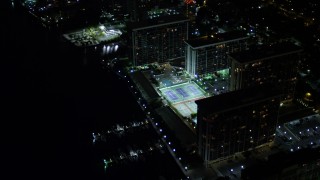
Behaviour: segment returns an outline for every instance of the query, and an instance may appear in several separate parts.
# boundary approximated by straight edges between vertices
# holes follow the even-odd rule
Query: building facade
[[[249,38],[244,32],[240,31],[231,31],[215,35],[214,37],[203,37],[198,39],[190,40],[186,41],[187,48],[186,53],[186,57],[185,70],[189,73],[191,77],[201,77],[207,74],[213,73],[217,71],[225,69],[229,69],[230,65],[228,61],[227,54],[229,53],[242,51],[247,48],[247,42]]]
[[[284,99],[291,99],[293,96],[295,88],[298,67],[300,59],[300,54],[302,51],[301,47],[300,47],[288,42],[283,42],[285,43],[280,43],[269,46],[264,46],[260,48],[255,49],[251,49],[246,51],[235,53],[229,55],[229,60],[231,63],[231,73],[230,86],[229,88],[231,91],[254,86],[266,83],[272,83],[283,88]]]
[[[184,59],[185,55],[185,45],[184,41],[188,39],[188,27],[189,19],[183,16],[178,15],[176,16],[170,16],[153,20],[141,22],[132,23],[128,24],[129,30],[130,57],[132,61],[134,66],[146,64],[155,63],[153,62],[162,63],[172,61],[180,58]]]
[[[198,107],[197,120],[198,150],[206,165],[215,160],[226,158],[238,152],[242,152],[266,143],[273,141],[277,123],[278,115],[278,111],[280,103],[280,91],[269,86],[258,87],[250,88],[231,92],[196,101]]]

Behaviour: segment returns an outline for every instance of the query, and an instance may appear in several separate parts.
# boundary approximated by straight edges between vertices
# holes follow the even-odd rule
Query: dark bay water
[[[141,111],[128,89],[126,84],[114,74],[103,70],[95,63],[84,67],[82,54],[65,48],[58,39],[54,32],[49,32],[30,16],[19,8],[11,6],[11,2],[5,0],[1,6],[1,60],[0,72],[1,102],[2,106],[1,115],[1,158],[5,172],[12,179],[22,178],[43,179],[104,179],[109,177],[102,173],[97,164],[97,158],[91,144],[91,132],[110,127],[116,123],[135,120],[143,117]],[[149,165],[153,164],[154,168],[145,169],[146,165],[140,166],[140,172],[130,172],[139,174],[151,173],[165,174],[163,168],[171,169],[167,177],[173,176],[177,168],[171,158],[167,154],[149,159]],[[115,173],[125,173],[131,171],[124,171],[120,169]],[[118,177],[113,174],[112,178]],[[133,176],[128,173],[128,177]]]

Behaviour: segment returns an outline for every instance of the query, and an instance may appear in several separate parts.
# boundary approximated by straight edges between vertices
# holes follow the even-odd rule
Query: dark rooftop
[[[252,165],[245,168],[242,172],[241,176],[245,179],[274,179],[270,177],[274,177],[281,174],[284,169],[294,165],[300,164],[300,166],[303,164],[307,164],[311,165],[313,162],[318,161],[320,157],[320,153],[319,152],[320,148],[310,149],[312,148],[305,148],[307,149],[302,149],[298,151],[287,153],[289,152],[280,152],[276,154],[268,156],[268,161],[263,161],[257,162]]]
[[[182,15],[173,15],[171,16],[166,16],[160,17],[156,19],[144,20],[145,21],[135,22],[128,22],[127,25],[128,29],[131,30],[138,30],[152,28],[161,26],[166,25],[172,24],[180,22],[180,23],[183,22],[189,21],[190,20],[186,17]]]
[[[151,101],[156,99],[160,97],[159,95],[152,86],[148,80],[141,71],[137,71],[135,72],[130,74],[131,77],[137,86],[139,87],[140,91],[142,91],[142,96],[147,100],[145,101],[151,102]]]
[[[292,43],[288,42],[282,42],[284,43],[279,43],[268,46],[257,46],[248,50],[234,53],[231,53],[229,56],[237,61],[241,63],[245,63],[255,61],[261,59],[268,59],[276,56],[294,54],[302,51],[302,48]]]
[[[182,122],[182,121],[173,110],[169,107],[162,107],[155,110],[162,118],[166,123],[171,130],[175,133],[176,137],[181,143],[182,146],[185,147],[190,147],[191,145],[196,143],[196,136],[187,125]]]
[[[216,45],[217,44],[224,43],[227,41],[232,41],[240,39],[247,39],[248,37],[244,31],[234,30],[236,31],[231,31],[217,34],[212,37],[208,36],[205,36],[200,38],[189,40],[186,41],[187,44],[194,48],[200,48],[208,46]]]
[[[263,85],[235,91],[230,92],[216,96],[215,96],[195,101],[198,106],[198,107],[205,111],[210,111],[210,113],[221,112],[230,110],[236,108],[240,106],[244,106],[252,104],[256,102],[262,101],[276,97],[280,97],[281,95],[280,91],[275,88],[274,86],[267,84]],[[210,108],[205,108],[208,107]]]

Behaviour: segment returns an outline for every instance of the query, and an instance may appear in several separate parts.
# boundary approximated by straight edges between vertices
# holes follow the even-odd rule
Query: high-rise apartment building
[[[162,63],[172,61],[178,59],[184,59],[185,55],[185,45],[184,41],[188,39],[188,27],[189,19],[181,15],[176,15],[174,16],[167,16],[159,18],[155,20],[144,21],[138,22],[128,23],[129,35],[130,53],[130,57],[132,61],[134,66],[152,63],[155,62]]]
[[[227,54],[230,53],[242,51],[247,48],[247,42],[249,38],[244,31],[230,31],[229,32],[221,33],[213,36],[200,38],[186,41],[187,46],[185,68],[188,73],[193,77],[201,77],[204,75],[216,72],[225,69],[229,69],[230,64],[228,61]]]
[[[280,91],[270,86],[263,85],[251,88],[234,91],[196,101],[198,106],[197,119],[197,130],[199,154],[203,158],[205,165],[207,165],[214,160],[225,158],[238,152],[242,152],[266,143],[273,141],[277,123],[278,115],[278,111],[280,104]]]
[[[282,90],[284,95],[284,99],[292,99],[294,91],[296,82],[297,70],[300,58],[300,53],[302,52],[302,48],[291,43],[287,42],[281,43],[255,48],[249,50],[236,53],[229,54],[229,60],[231,63],[231,72],[230,89],[231,91],[254,86],[266,83],[271,83],[277,86],[280,86]]]

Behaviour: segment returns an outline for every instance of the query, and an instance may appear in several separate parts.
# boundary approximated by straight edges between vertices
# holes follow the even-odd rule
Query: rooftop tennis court
[[[183,117],[188,117],[192,114],[197,112],[197,107],[194,101],[198,99],[206,98],[205,97],[205,93],[198,85],[193,82],[188,82],[184,83],[168,87],[160,89],[160,90],[162,94]]]
[[[174,104],[182,102],[187,101],[193,100],[205,97],[205,92],[197,85],[193,82],[186,82],[188,83],[184,83],[168,87],[160,89],[160,90],[163,95],[170,103]]]
[[[173,105],[173,106],[183,117],[187,117],[194,113],[197,113],[197,106],[195,102],[193,101],[187,101],[189,102],[184,102],[176,104]]]

